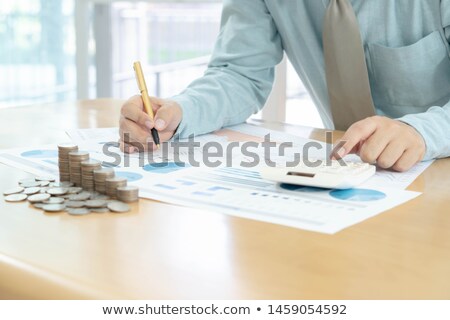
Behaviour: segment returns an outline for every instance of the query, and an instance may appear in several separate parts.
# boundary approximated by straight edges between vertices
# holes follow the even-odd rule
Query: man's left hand
[[[426,151],[426,144],[421,134],[412,127],[402,122],[379,116],[373,116],[360,121],[353,124],[346,132],[338,144],[343,146],[333,152],[333,158],[341,158],[350,153],[355,153],[359,155],[364,162],[374,164],[376,163],[379,167],[387,169],[392,168],[393,170],[402,172],[408,170],[423,159]]]

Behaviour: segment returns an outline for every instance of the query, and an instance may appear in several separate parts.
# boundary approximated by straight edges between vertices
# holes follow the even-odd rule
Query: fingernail
[[[161,119],[157,119],[159,120],[156,120],[155,124],[155,128],[159,130],[163,129],[165,126],[165,121]]]
[[[344,147],[342,147],[335,153],[341,158],[342,158],[346,155],[346,151]]]
[[[153,127],[153,123],[151,121],[147,121],[146,120],[145,125],[148,129],[152,129]]]

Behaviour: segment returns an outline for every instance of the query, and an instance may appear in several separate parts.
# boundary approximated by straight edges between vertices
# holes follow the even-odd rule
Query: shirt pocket
[[[412,45],[395,48],[386,47],[378,44],[371,44],[367,45],[369,63],[368,63],[373,96],[375,105],[382,109],[394,107],[402,107],[423,108],[441,104],[450,98],[450,61],[445,43],[439,31],[435,31]]]

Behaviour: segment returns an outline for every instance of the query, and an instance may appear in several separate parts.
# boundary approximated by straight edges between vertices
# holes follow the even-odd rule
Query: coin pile
[[[115,198],[117,194],[117,188],[127,186],[127,180],[126,178],[118,177],[112,177],[114,178],[109,178],[105,180],[106,186],[106,195],[107,195],[112,198]]]
[[[88,160],[89,160],[89,153],[85,151],[74,151],[69,153],[69,158],[70,178],[70,182],[74,183],[76,187],[77,186],[80,187],[81,185],[81,162]]]
[[[100,170],[102,167],[100,162],[96,160],[88,160],[81,162],[81,187],[86,190],[89,191],[94,191],[94,171],[96,170]]]
[[[105,213],[109,212],[124,213],[130,211],[130,206],[124,202],[111,199],[107,196],[94,191],[86,191],[79,187],[74,187],[73,182],[52,182],[53,179],[47,180],[36,180],[31,179],[21,180],[18,187],[12,188],[3,192],[6,202],[21,202],[27,200],[36,208],[42,209],[46,212],[61,212],[65,211],[72,215],[85,215],[91,213]],[[48,186],[40,187],[43,182],[48,182]]]
[[[32,179],[24,179],[19,181],[19,186],[7,190],[3,193],[7,202],[21,202],[27,200],[36,208],[40,208],[47,212],[58,212],[65,211],[73,215],[84,215],[92,212],[97,213],[115,212],[122,213],[131,210],[127,203],[139,201],[139,188],[132,186],[127,186],[127,179],[115,176],[114,168],[103,168],[100,161],[89,159],[89,152],[78,151],[78,146],[73,144],[60,144],[58,148],[58,162],[60,182],[50,177],[36,177]]]
[[[118,186],[116,196],[117,194],[117,199],[124,202],[134,202],[138,201],[139,197],[139,190],[137,187],[133,186],[125,186],[123,187],[119,187]]]
[[[58,159],[59,173],[60,181],[70,181],[70,174],[69,157],[69,153],[71,152],[78,151],[78,146],[74,144],[61,144],[59,145],[58,146]]]
[[[94,181],[95,191],[104,194],[106,193],[106,184],[105,180],[109,178],[113,178],[115,176],[114,169],[110,168],[103,168],[105,169],[95,170],[93,171],[94,177]]]

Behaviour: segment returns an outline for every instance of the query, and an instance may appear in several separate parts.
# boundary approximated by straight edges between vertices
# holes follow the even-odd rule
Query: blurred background
[[[88,0],[16,0],[0,2],[0,108],[15,107],[32,104],[102,97],[127,98],[138,93],[132,67],[133,61],[141,59],[151,94],[162,97],[169,97],[180,92],[193,80],[202,75],[205,70],[219,30],[222,4],[220,0],[158,0],[136,1]],[[278,92],[282,91],[283,106],[285,122],[318,127],[324,127],[310,98],[292,67],[288,61]]]

